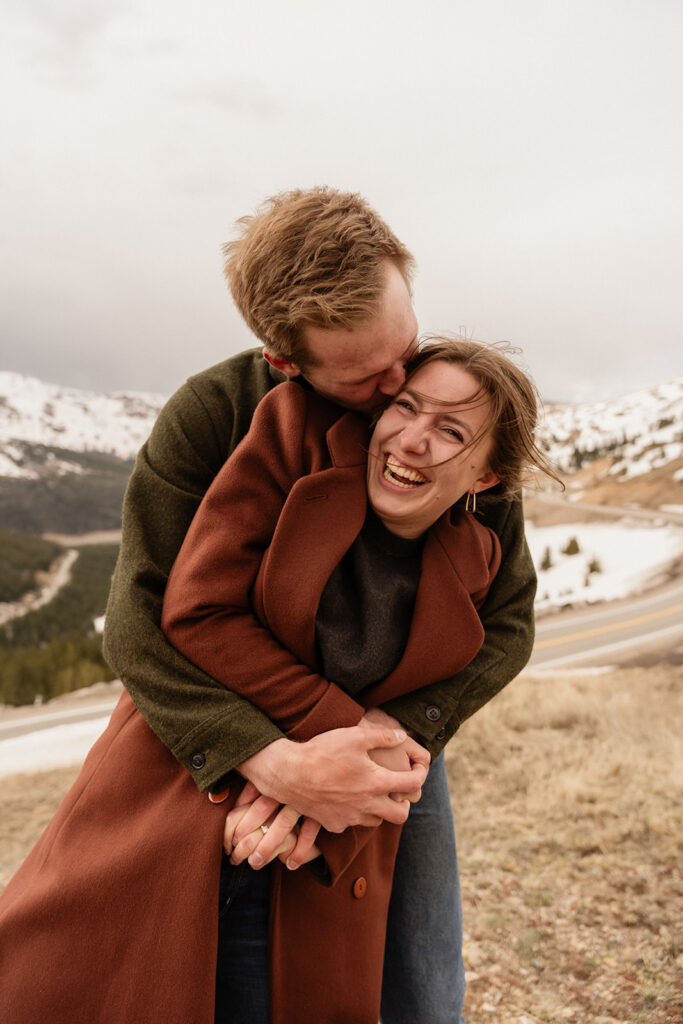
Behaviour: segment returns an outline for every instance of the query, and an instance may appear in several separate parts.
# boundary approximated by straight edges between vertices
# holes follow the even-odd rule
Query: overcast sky
[[[1,0],[0,56],[2,163],[1,368],[96,390],[139,389],[170,393],[190,374],[253,343],[222,280],[220,250],[237,218],[280,189],[326,184],[363,193],[417,257],[416,306],[422,330],[465,329],[476,338],[519,344],[545,399],[590,400],[615,396],[683,374],[683,60],[683,4],[676,0],[347,0],[340,5],[303,0]]]

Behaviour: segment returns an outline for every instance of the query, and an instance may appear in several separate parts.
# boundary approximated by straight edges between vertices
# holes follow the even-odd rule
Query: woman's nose
[[[405,380],[405,367],[401,361],[398,361],[382,373],[378,386],[378,390],[382,393],[388,396],[395,396],[401,388]]]
[[[423,454],[426,450],[428,441],[427,432],[424,425],[420,420],[419,416],[413,422],[405,426],[401,431],[399,437],[399,443],[402,451]]]

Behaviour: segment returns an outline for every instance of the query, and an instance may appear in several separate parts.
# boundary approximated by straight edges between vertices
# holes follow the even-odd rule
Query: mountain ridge
[[[135,454],[146,439],[166,398],[161,394],[119,390],[109,394],[52,384],[14,373],[0,372],[0,526],[31,532],[51,531],[73,533],[120,526],[120,506]],[[538,430],[539,443],[568,482],[573,500],[595,499],[597,485],[601,501],[624,500],[644,480],[659,477],[658,495],[664,494],[662,477],[668,489],[662,501],[683,500],[683,376],[617,399],[591,404],[547,403]]]
[[[115,391],[107,394],[54,384],[20,374],[2,371],[0,375],[0,476],[22,476],[30,478],[34,473],[22,469],[22,456],[26,445],[37,446],[53,452],[99,452],[125,461],[132,460],[149,433],[166,397],[159,394],[134,391]],[[53,465],[53,472],[79,472],[78,467]]]

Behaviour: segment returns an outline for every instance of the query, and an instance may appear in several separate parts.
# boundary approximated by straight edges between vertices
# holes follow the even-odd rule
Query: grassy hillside
[[[523,676],[463,726],[446,751],[457,833],[465,928],[464,954],[468,983],[464,1014],[469,1024],[675,1024],[683,1022],[683,847],[683,781],[680,731],[683,672],[682,667],[663,666],[590,675]],[[77,767],[3,779],[0,801],[0,886],[9,879],[46,825],[77,772]]]
[[[101,654],[101,640],[94,630],[93,619],[104,613],[110,582],[118,551],[117,545],[93,545],[80,548],[71,579],[48,604],[0,627],[0,702],[15,704],[32,703],[37,696],[43,699],[113,677]]]
[[[661,665],[650,669],[632,668],[604,673],[524,674],[464,726],[447,750],[463,892],[468,990],[464,1017],[473,1024],[494,1020],[496,1024],[681,1024],[683,1020],[683,746],[679,729],[683,710],[683,666]]]
[[[0,603],[13,602],[36,586],[35,572],[46,571],[61,550],[58,545],[36,536],[0,529]]]

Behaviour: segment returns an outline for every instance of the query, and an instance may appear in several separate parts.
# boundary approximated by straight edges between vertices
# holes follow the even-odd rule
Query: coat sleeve
[[[298,661],[260,621],[253,610],[251,592],[264,554],[271,541],[290,489],[299,478],[309,473],[320,443],[315,435],[309,446],[306,433],[307,393],[287,385],[266,397],[256,411],[248,434],[219,473],[196,514],[169,577],[164,598],[161,629],[180,652],[216,680],[245,697],[277,723],[292,739],[302,741],[329,729],[359,724],[365,709],[340,688]]]
[[[510,502],[483,502],[483,521],[494,530],[500,541],[501,566],[478,610],[485,630],[484,644],[474,658],[456,677],[428,685],[417,691],[388,702],[383,708],[415,733],[417,738],[435,758],[464,721],[478,710],[520,673],[530,657],[534,640],[534,620],[533,607],[536,589],[536,575],[525,537],[521,496]],[[435,720],[434,707],[439,708],[440,714]]]
[[[124,499],[122,541],[110,592],[105,623],[104,651],[107,661],[122,680],[149,726],[188,770],[201,790],[214,786],[236,766],[283,735],[280,729],[253,705],[208,676],[176,651],[161,632],[160,624],[163,596],[170,569],[201,499],[230,452],[246,431],[255,407],[274,382],[259,368],[263,360],[256,351],[229,360],[219,375],[215,369],[184,385],[168,402],[137,459]]]

